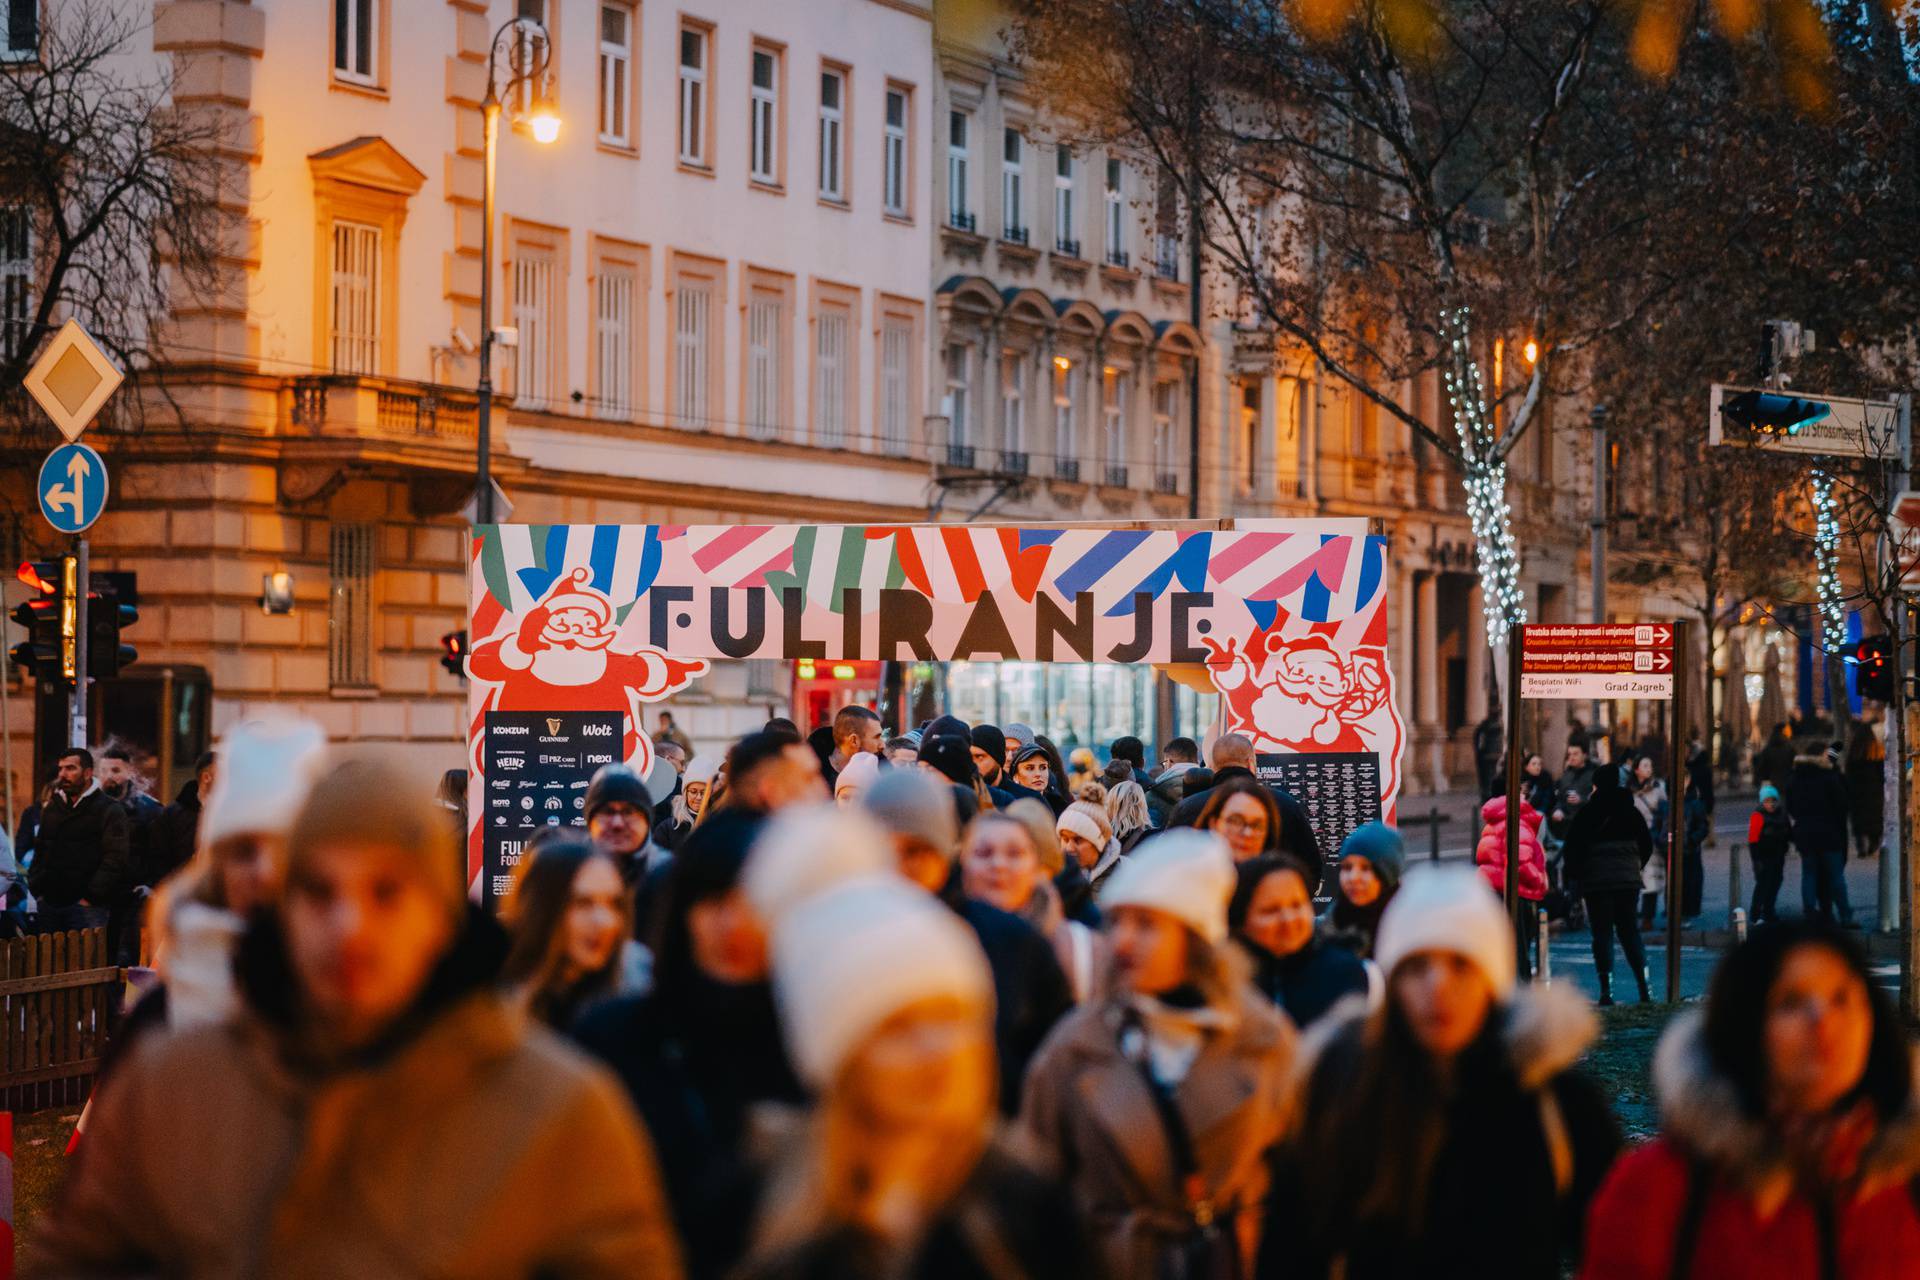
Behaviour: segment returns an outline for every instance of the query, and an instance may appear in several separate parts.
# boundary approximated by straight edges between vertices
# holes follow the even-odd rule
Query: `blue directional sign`
[[[86,530],[102,514],[108,495],[108,473],[104,461],[97,452],[85,444],[69,443],[56,448],[47,457],[39,473],[38,494],[41,513],[58,532],[73,534]]]

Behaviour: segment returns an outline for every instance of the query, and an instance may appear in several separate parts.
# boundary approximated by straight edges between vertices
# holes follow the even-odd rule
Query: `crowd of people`
[[[391,761],[330,749],[312,724],[254,721],[230,731],[202,789],[193,853],[145,903],[159,981],[120,1025],[58,1206],[29,1241],[28,1275],[500,1276],[1248,1280],[1437,1276],[1554,1277],[1912,1276],[1920,1250],[1920,1114],[1914,1057],[1851,935],[1821,918],[1758,929],[1723,965],[1704,1010],[1675,1022],[1659,1052],[1664,1136],[1626,1155],[1606,1101],[1577,1065],[1599,1023],[1576,992],[1526,982],[1493,848],[1474,867],[1407,867],[1397,831],[1371,822],[1324,852],[1295,797],[1258,779],[1246,738],[1168,742],[1154,771],[1138,739],[1070,764],[1043,734],[943,717],[891,739],[857,706],[810,739],[780,720],[706,757],[677,742],[669,795],[618,764],[591,779],[581,828],[551,827],[525,848],[497,918],[469,901],[462,825]],[[1541,830],[1558,821],[1589,873],[1611,924],[1631,925],[1646,826],[1619,769],[1604,765],[1566,794],[1532,774],[1516,814],[1490,800],[1487,821],[1522,823],[1522,886],[1545,891]]]

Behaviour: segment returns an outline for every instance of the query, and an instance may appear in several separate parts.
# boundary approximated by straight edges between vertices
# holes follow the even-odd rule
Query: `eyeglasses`
[[[1268,825],[1265,819],[1249,820],[1238,815],[1230,815],[1219,819],[1217,824],[1223,831],[1233,834],[1250,834],[1265,835]]]

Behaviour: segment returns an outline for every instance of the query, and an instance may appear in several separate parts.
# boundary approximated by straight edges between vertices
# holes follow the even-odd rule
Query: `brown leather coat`
[[[61,1204],[29,1244],[23,1274],[48,1276],[321,1277],[679,1277],[680,1265],[650,1147],[617,1083],[491,995],[481,992],[449,1006],[405,1046],[377,1066],[302,1074],[286,1066],[284,1039],[251,1014],[229,1024],[150,1038],[138,1045],[98,1096]]]
[[[1029,1072],[1022,1119],[1043,1152],[1051,1156],[1073,1191],[1112,1276],[1122,1280],[1159,1275],[1158,1258],[1191,1224],[1164,1128],[1141,1070],[1119,1049],[1126,1004],[1118,995],[1077,1009],[1054,1030]],[[1282,1088],[1291,1066],[1296,1035],[1290,1022],[1248,984],[1237,982],[1225,1029],[1210,1032],[1174,1096],[1192,1141],[1208,1199],[1222,1222],[1231,1217],[1243,1251],[1244,1273],[1251,1273],[1270,1174],[1267,1156],[1288,1128]]]

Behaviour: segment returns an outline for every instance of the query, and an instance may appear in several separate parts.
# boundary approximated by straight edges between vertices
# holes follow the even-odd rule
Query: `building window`
[[[903,455],[907,450],[912,401],[912,370],[914,327],[910,318],[889,315],[883,320],[880,337],[881,350],[880,425],[881,447],[888,454]]]
[[[1178,382],[1163,381],[1156,384],[1154,390],[1154,436],[1153,443],[1156,489],[1162,493],[1174,493],[1178,491],[1176,427],[1176,412],[1178,400]]]
[[[975,229],[975,218],[971,211],[969,196],[970,162],[970,134],[971,118],[966,112],[952,111],[949,118],[949,137],[947,179],[949,203],[949,224],[957,228],[971,231]]]
[[[845,308],[834,306],[821,308],[815,318],[816,344],[814,377],[815,407],[814,435],[816,443],[839,448],[846,443],[849,415],[849,383],[851,316]]]
[[[556,347],[554,340],[554,261],[549,255],[519,250],[512,263],[511,306],[518,337],[515,360],[515,401],[518,408],[543,409],[551,403],[554,395],[553,366]]]
[[[378,372],[380,345],[380,300],[381,232],[378,227],[356,222],[334,221],[332,233],[332,277],[330,339],[332,368],[335,372],[367,374]]]
[[[6,13],[4,46],[0,48],[0,61],[30,61],[38,58],[40,39],[39,9],[41,0],[4,0]]]
[[[1003,134],[1003,182],[1002,235],[1004,239],[1025,244],[1029,238],[1023,215],[1023,190],[1025,137],[1018,129],[1006,128]]]
[[[1261,384],[1256,381],[1249,381],[1241,386],[1239,398],[1239,430],[1235,445],[1239,476],[1239,490],[1242,496],[1255,496],[1258,492],[1258,470],[1260,459]]]
[[[756,439],[773,439],[779,434],[783,379],[783,331],[786,307],[783,296],[776,292],[756,290],[749,300],[747,322],[748,371],[747,376],[747,426]]]
[[[1026,361],[1022,353],[1006,352],[1002,354],[1001,383],[1002,405],[1002,434],[1001,461],[1003,469],[1016,473],[1025,471],[1027,460],[1025,412]]]
[[[596,398],[598,411],[604,416],[625,418],[634,412],[634,334],[636,315],[636,281],[632,270],[603,267],[595,285]]]
[[[846,89],[846,76],[843,71],[828,69],[821,73],[819,132],[819,194],[824,199],[837,202],[845,202],[844,155],[844,105]]]
[[[946,406],[949,423],[948,461],[954,465],[971,466],[973,461],[973,430],[970,392],[971,370],[971,348],[965,343],[951,343],[947,349],[946,363],[947,385]]]
[[[0,207],[0,361],[17,358],[27,344],[34,308],[33,230],[30,210],[24,206]]]
[[[1106,252],[1107,260],[1112,265],[1126,267],[1130,265],[1130,255],[1127,248],[1126,221],[1125,171],[1123,163],[1117,157],[1106,160],[1105,189],[1104,195]]]
[[[707,70],[710,33],[700,28],[684,27],[680,30],[678,156],[682,163],[703,168],[710,167],[707,136],[708,84]]]
[[[778,158],[778,99],[779,55],[775,50],[756,47],[752,52],[750,96],[750,175],[755,181],[770,185],[778,184],[780,173]]]
[[[368,687],[374,684],[372,670],[372,591],[375,526],[364,523],[334,524],[330,531],[329,682],[333,687]]]
[[[335,75],[342,80],[369,85],[377,84],[377,64],[378,0],[333,0],[333,66]],[[9,47],[14,48],[14,21],[23,9],[32,11],[36,0],[9,0]]]
[[[1103,408],[1103,448],[1105,468],[1105,484],[1123,488],[1128,484],[1127,445],[1128,376],[1125,371],[1109,366],[1103,370],[1104,389]]]
[[[909,95],[906,89],[890,88],[886,91],[883,164],[883,203],[885,213],[904,218],[909,212],[907,188],[908,161]]]
[[[1082,254],[1076,232],[1075,184],[1076,172],[1075,159],[1070,148],[1062,144],[1056,151],[1055,200],[1055,249],[1066,256],[1077,258]]]
[[[605,144],[623,148],[631,146],[631,80],[634,15],[630,5],[605,2],[600,11],[599,82],[599,138]]]
[[[1178,281],[1180,253],[1180,196],[1177,178],[1172,169],[1163,167],[1159,172],[1155,202],[1155,245],[1154,269],[1157,275],[1168,281]]]
[[[1079,474],[1079,452],[1077,416],[1081,371],[1066,357],[1056,357],[1053,362],[1053,403],[1055,434],[1055,474],[1063,479],[1076,480]]]
[[[516,118],[529,114],[538,98],[551,95],[551,87],[557,64],[553,59],[553,27],[548,0],[515,0],[516,17],[530,19],[539,24],[547,47],[548,64],[540,77],[521,80],[512,86],[509,105],[511,117]],[[540,36],[522,31],[516,33],[515,41],[520,47],[516,55],[521,65],[532,66],[539,60]]]
[[[709,423],[713,292],[701,281],[683,281],[676,292],[674,350],[674,414],[680,426],[688,428],[705,428]]]

